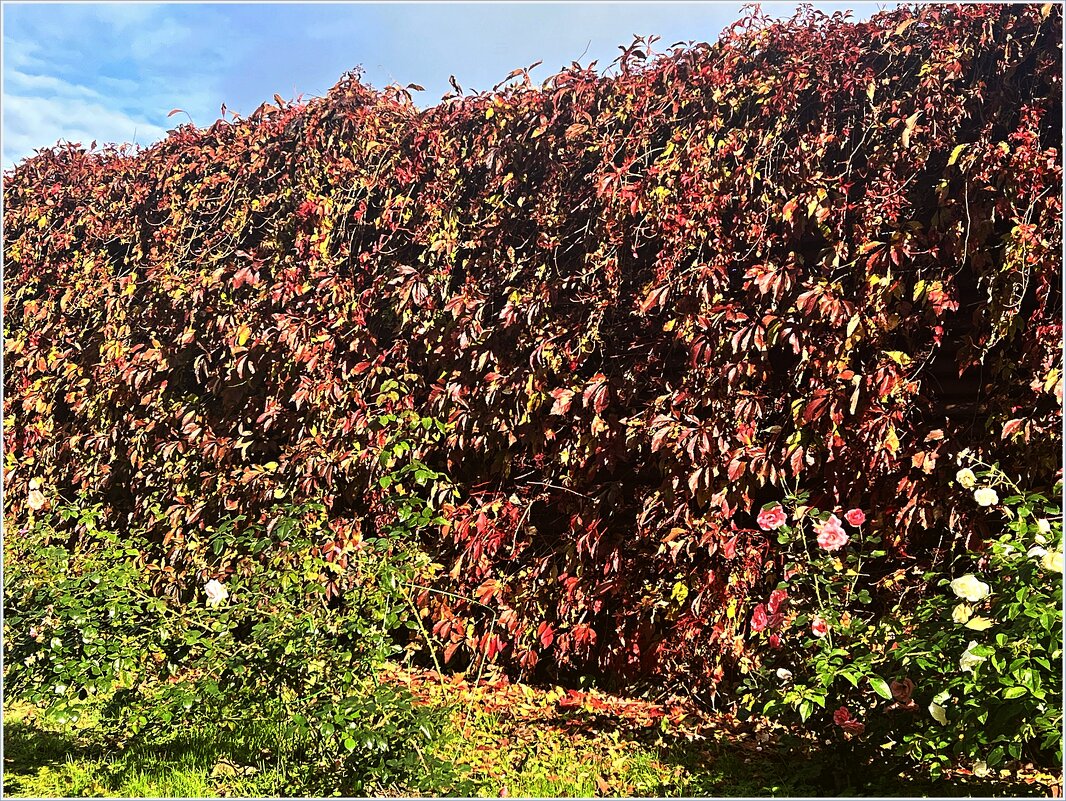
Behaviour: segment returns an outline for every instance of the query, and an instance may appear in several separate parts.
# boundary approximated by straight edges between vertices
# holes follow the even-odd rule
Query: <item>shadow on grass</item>
[[[32,788],[24,787],[26,777],[35,774],[43,768],[63,765],[71,758],[76,758],[87,751],[98,758],[101,754],[99,749],[79,743],[75,736],[46,731],[25,720],[5,722],[3,739],[4,771],[3,791],[5,795],[27,792]]]
[[[123,748],[107,742],[98,730],[91,729],[57,732],[32,717],[8,717],[4,725],[4,796],[53,797],[107,795],[126,797],[189,797],[278,794],[278,781],[269,764],[272,753],[266,746],[273,740],[270,731],[258,730],[251,732],[181,728],[154,733]]]
[[[660,747],[659,758],[665,763],[682,767],[687,777],[683,795],[694,797],[751,796],[789,797],[1049,797],[1049,788],[1041,784],[987,777],[983,779],[971,775],[946,777],[934,780],[917,770],[885,761],[876,761],[846,750],[789,747],[781,744],[767,744],[757,751],[749,744],[676,742]]]
[[[576,710],[544,719],[543,724],[577,735],[611,732],[654,755],[657,761],[668,768],[677,781],[658,787],[658,795],[669,797],[1049,797],[1051,788],[1041,782],[957,774],[934,780],[919,769],[896,760],[886,759],[884,754],[867,752],[847,746],[833,747],[794,737],[758,744],[751,735],[723,730],[703,731],[701,738],[689,737],[674,730],[661,731],[657,726],[635,725],[616,717]]]
[[[504,787],[534,795],[634,795],[668,797],[1047,797],[1050,788],[1043,784],[959,776],[934,781],[921,777],[921,771],[894,769],[880,759],[841,749],[821,748],[806,739],[758,743],[744,727],[703,728],[698,734],[645,719],[639,722],[614,715],[566,709],[548,703],[531,719],[514,719],[506,712],[474,715],[479,723],[474,741],[441,745],[464,753],[476,770],[467,787],[420,785],[418,795],[495,794]],[[37,797],[88,796],[150,797],[284,796],[298,782],[309,779],[301,770],[299,754],[278,741],[280,732],[270,725],[239,729],[177,727],[152,733],[123,749],[110,747],[98,727],[56,732],[30,715],[7,717],[4,738],[4,794]]]

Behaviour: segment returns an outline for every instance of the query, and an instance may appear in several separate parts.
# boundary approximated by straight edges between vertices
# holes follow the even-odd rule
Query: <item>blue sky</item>
[[[362,66],[367,81],[380,88],[392,82],[421,84],[427,91],[414,95],[419,105],[431,105],[449,90],[448,76],[453,74],[465,89],[490,89],[513,69],[544,61],[532,76],[541,80],[574,60],[606,67],[635,34],[662,36],[662,49],[678,41],[715,41],[722,29],[741,16],[741,3],[688,2],[312,3],[3,3],[3,168],[58,140],[153,143],[186,117],[166,118],[172,108],[184,109],[198,126],[208,125],[218,118],[221,104],[245,115],[276,92],[285,97],[323,95],[345,71]],[[814,6],[828,12],[853,8],[855,18],[866,18],[889,4],[862,2],[818,2]],[[775,16],[791,16],[796,2],[763,2],[763,10]]]

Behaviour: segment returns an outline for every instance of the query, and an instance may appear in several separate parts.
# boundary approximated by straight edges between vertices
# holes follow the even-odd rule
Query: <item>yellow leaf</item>
[[[1052,392],[1058,381],[1059,375],[1059,368],[1054,368],[1049,371],[1044,383],[1044,392]]]
[[[854,415],[856,411],[861,388],[861,384],[857,383],[850,399],[849,414]]]
[[[237,330],[236,342],[238,346],[244,346],[248,339],[251,333],[250,329],[247,325],[242,323]]]
[[[905,31],[913,24],[917,21],[916,18],[911,18],[904,21],[897,26],[894,32],[894,35],[901,35]]]
[[[994,625],[993,621],[984,617],[972,617],[965,625],[965,627],[976,631],[984,631]]]
[[[886,436],[885,443],[884,442],[886,448],[891,454],[895,455],[899,448],[899,440],[895,429],[893,425],[890,425]]]
[[[846,331],[846,337],[851,337],[854,333],[858,327],[860,322],[860,318],[858,314],[855,314],[849,321]]]
[[[969,144],[965,143],[956,146],[953,150],[949,158],[948,166],[954,165],[961,154]]]
[[[909,147],[911,134],[915,127],[917,120],[921,113],[922,112],[916,112],[905,120],[905,127],[902,139],[903,147]]]
[[[689,591],[686,585],[680,582],[674,584],[672,589],[671,598],[680,604],[684,603],[685,599],[688,597]]]

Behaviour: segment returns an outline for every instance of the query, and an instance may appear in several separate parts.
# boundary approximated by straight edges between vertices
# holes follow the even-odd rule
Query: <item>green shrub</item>
[[[1061,484],[1055,487],[1052,497],[1022,490],[995,465],[988,465],[970,457],[958,475],[968,485],[973,474],[975,499],[994,516],[1004,520],[1006,526],[978,553],[970,553],[954,564],[953,579],[933,573],[925,575],[932,585],[910,614],[900,617],[894,629],[896,646],[888,654],[897,675],[915,681],[923,724],[899,737],[901,750],[927,764],[943,767],[960,759],[981,771],[1001,767],[1008,761],[1031,761],[1051,768],[1062,764],[1063,701],[1062,696],[1063,644],[1062,585],[1063,557]]]
[[[749,631],[759,653],[747,665],[742,702],[821,733],[824,742],[849,742],[851,751],[865,751],[868,758],[902,757],[924,765],[936,776],[949,766],[969,767],[980,773],[1027,759],[1051,768],[1062,763],[1062,514],[1057,485],[1054,499],[1021,490],[996,466],[965,454],[955,482],[1000,530],[980,552],[964,549],[952,560],[942,548],[925,568],[893,569],[877,536],[864,533],[866,513],[850,509],[844,519],[807,506],[802,492],[765,506],[759,521],[776,534],[782,547],[784,577],[768,600],[753,609]],[[898,598],[890,610],[884,607],[884,598]]]
[[[434,570],[427,557],[411,544],[418,529],[433,523],[437,514],[413,490],[442,478],[415,460],[396,461],[395,436],[382,451],[383,481],[394,488],[394,521],[369,538],[338,541],[322,503],[277,503],[265,528],[236,514],[183,542],[180,577],[166,559],[155,561],[143,530],[116,531],[100,525],[100,506],[57,504],[35,513],[29,524],[5,538],[5,587],[6,697],[44,704],[58,720],[74,720],[86,706],[104,706],[108,726],[118,739],[150,735],[159,728],[189,723],[229,728],[254,720],[280,722],[291,738],[293,790],[298,794],[361,794],[450,782],[451,772],[430,747],[444,735],[444,712],[417,707],[405,689],[378,680],[385,661],[400,656],[405,642],[423,629],[412,602],[419,585]],[[395,418],[383,423],[403,430]]]

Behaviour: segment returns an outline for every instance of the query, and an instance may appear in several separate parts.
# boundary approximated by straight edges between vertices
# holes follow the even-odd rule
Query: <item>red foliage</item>
[[[465,495],[441,537],[428,543],[451,569],[442,581],[479,604],[425,593],[448,656],[480,651],[523,670],[547,663],[626,675],[681,672],[712,685],[744,650],[749,592],[764,599],[775,562],[754,517],[786,481],[807,487],[826,508],[861,506],[894,547],[919,555],[934,542],[925,532],[974,526],[945,490],[953,451],[975,446],[1029,484],[1045,482],[1058,463],[1061,389],[1061,6],[923,6],[853,24],[806,10],[789,23],[746,17],[713,45],[680,46],[654,58],[638,41],[607,77],[575,64],[537,89],[525,82],[418,111],[402,89],[376,93],[349,75],[324,98],[198,129],[184,125],[144,152],[52,147],[5,174],[5,476],[8,522],[22,522],[30,479],[71,500],[82,491],[105,502],[114,521],[155,526],[163,558],[181,569],[181,544],[231,511],[267,518],[277,496],[326,499],[341,537],[374,527],[384,491],[367,491],[371,452],[385,437],[367,418],[370,405],[424,410],[453,425],[445,443],[420,455],[455,478]],[[389,390],[399,376],[411,392]]]

